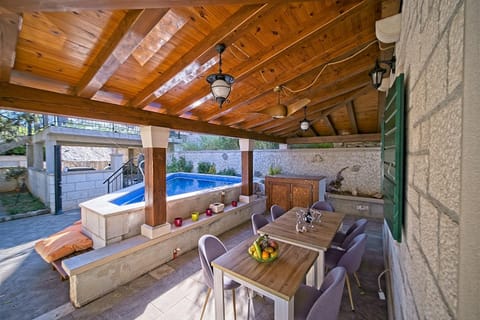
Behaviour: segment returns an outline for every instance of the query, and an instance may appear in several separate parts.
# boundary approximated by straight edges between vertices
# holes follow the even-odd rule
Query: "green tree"
[[[277,149],[279,148],[279,144],[277,143],[265,141],[255,141],[254,149]]]
[[[224,137],[220,136],[215,136],[201,135],[199,143],[185,143],[182,145],[183,149],[188,151],[211,150],[239,150],[239,143],[237,138]]]
[[[29,128],[33,123],[35,119],[35,115],[30,113],[18,112],[2,110],[0,112],[0,141],[6,142],[10,142],[15,140],[19,136],[23,136],[29,134]]]

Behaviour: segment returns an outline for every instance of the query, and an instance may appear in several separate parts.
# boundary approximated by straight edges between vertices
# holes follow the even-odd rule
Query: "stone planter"
[[[336,211],[352,215],[360,216],[375,219],[384,219],[383,208],[384,200],[382,199],[363,197],[347,195],[342,195],[330,193],[326,192],[326,199],[332,204]]]

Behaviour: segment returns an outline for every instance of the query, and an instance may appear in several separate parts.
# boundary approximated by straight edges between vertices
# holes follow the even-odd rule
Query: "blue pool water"
[[[172,173],[167,175],[166,182],[167,196],[171,196],[207,189],[233,184],[241,182],[241,177],[203,174],[185,173]],[[141,187],[110,201],[112,203],[118,205],[125,205],[144,201],[144,187]]]

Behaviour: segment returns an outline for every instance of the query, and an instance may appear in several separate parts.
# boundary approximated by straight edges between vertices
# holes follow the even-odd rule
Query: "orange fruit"
[[[260,257],[264,260],[265,260],[269,259],[270,255],[267,251],[262,251],[262,257]]]

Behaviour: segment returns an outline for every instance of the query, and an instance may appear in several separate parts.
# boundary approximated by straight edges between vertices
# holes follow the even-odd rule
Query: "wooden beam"
[[[167,150],[164,148],[156,148],[148,147],[142,149],[145,156],[145,218],[145,223],[150,226],[155,227],[166,223],[167,213],[166,168],[167,159],[166,158]]]
[[[106,0],[102,1],[96,0],[52,0],[48,1],[28,0],[2,0],[1,6],[7,10],[14,12],[27,12],[40,11],[61,12],[70,11],[93,10],[126,10],[152,8],[190,7],[210,6],[221,5],[237,5],[264,4],[266,0],[134,0]],[[297,0],[270,0],[269,3],[299,2]],[[317,0],[303,0],[306,1],[319,1]]]
[[[97,91],[101,89],[103,86],[139,45],[143,39],[158,23],[168,11],[168,9],[154,9],[152,10],[133,10],[128,12],[106,44],[102,48],[95,59],[93,63],[84,74],[77,87],[77,95],[88,98],[93,97]]]
[[[349,117],[351,128],[351,132],[352,134],[356,134],[358,133],[358,129],[356,117],[354,108],[354,104],[353,100],[350,100],[350,101],[346,103],[347,112]]]
[[[285,139],[263,134],[217,125],[171,116],[156,113],[108,103],[96,101],[81,97],[67,95],[13,85],[6,83],[0,83],[0,108],[39,113],[54,114],[68,116],[140,125],[147,125],[156,126],[185,131],[250,139],[275,142],[284,143]]]
[[[345,19],[359,12],[364,6],[365,2],[361,2],[354,5],[344,5],[340,10],[341,14],[339,14],[339,8],[328,9],[332,11],[325,11],[325,18],[326,22],[315,25],[309,26],[301,36],[296,37],[294,41],[288,39],[271,47],[264,51],[260,52],[246,61],[235,67],[235,74],[236,80],[239,84],[242,79],[260,70],[265,65],[273,61],[289,50],[295,50],[302,47],[306,41],[318,36],[320,33],[325,32],[340,20]],[[318,69],[331,59],[332,55],[341,55],[365,43],[365,35],[356,33],[348,43],[348,45],[338,43],[339,47],[331,48],[327,51],[320,54],[310,61],[299,66],[283,78],[275,79],[275,83],[265,83],[257,87],[254,91],[248,90],[248,98],[244,95],[239,95],[235,92],[242,92],[244,91],[233,88],[230,100],[240,102],[235,105],[224,105],[222,111],[213,113],[207,116],[205,120],[210,121],[219,118],[227,113],[245,106],[253,98],[257,98],[266,93],[271,94],[273,88],[276,84],[281,83],[285,84],[299,78],[306,76],[305,72],[310,71],[314,68]],[[369,35],[368,41],[372,40],[375,36]],[[192,101],[188,101],[185,105],[190,105]],[[178,114],[184,110],[181,110],[176,113]]]
[[[0,82],[9,82],[11,74],[12,69],[14,65],[15,59],[15,53],[18,36],[22,23],[22,17],[17,14],[2,13],[0,16]]]
[[[222,25],[212,32],[200,43],[180,58],[178,62],[174,64],[140,92],[136,97],[131,100],[130,104],[141,109],[157,98],[155,92],[163,85],[186,67],[193,61],[200,61],[205,60],[205,56],[208,55],[212,57],[217,54],[214,49],[216,44],[223,41],[225,37],[226,37],[248,21],[250,19],[264,9],[268,5],[253,5],[243,7]]]
[[[287,140],[287,144],[302,144],[323,143],[330,142],[334,143],[355,142],[380,142],[381,137],[381,133],[373,133],[371,134],[344,135],[332,136],[309,137],[289,138]]]
[[[330,120],[329,116],[324,114],[322,114],[321,118],[325,124],[329,129],[332,134],[333,135],[337,135],[336,129],[335,128]]]

